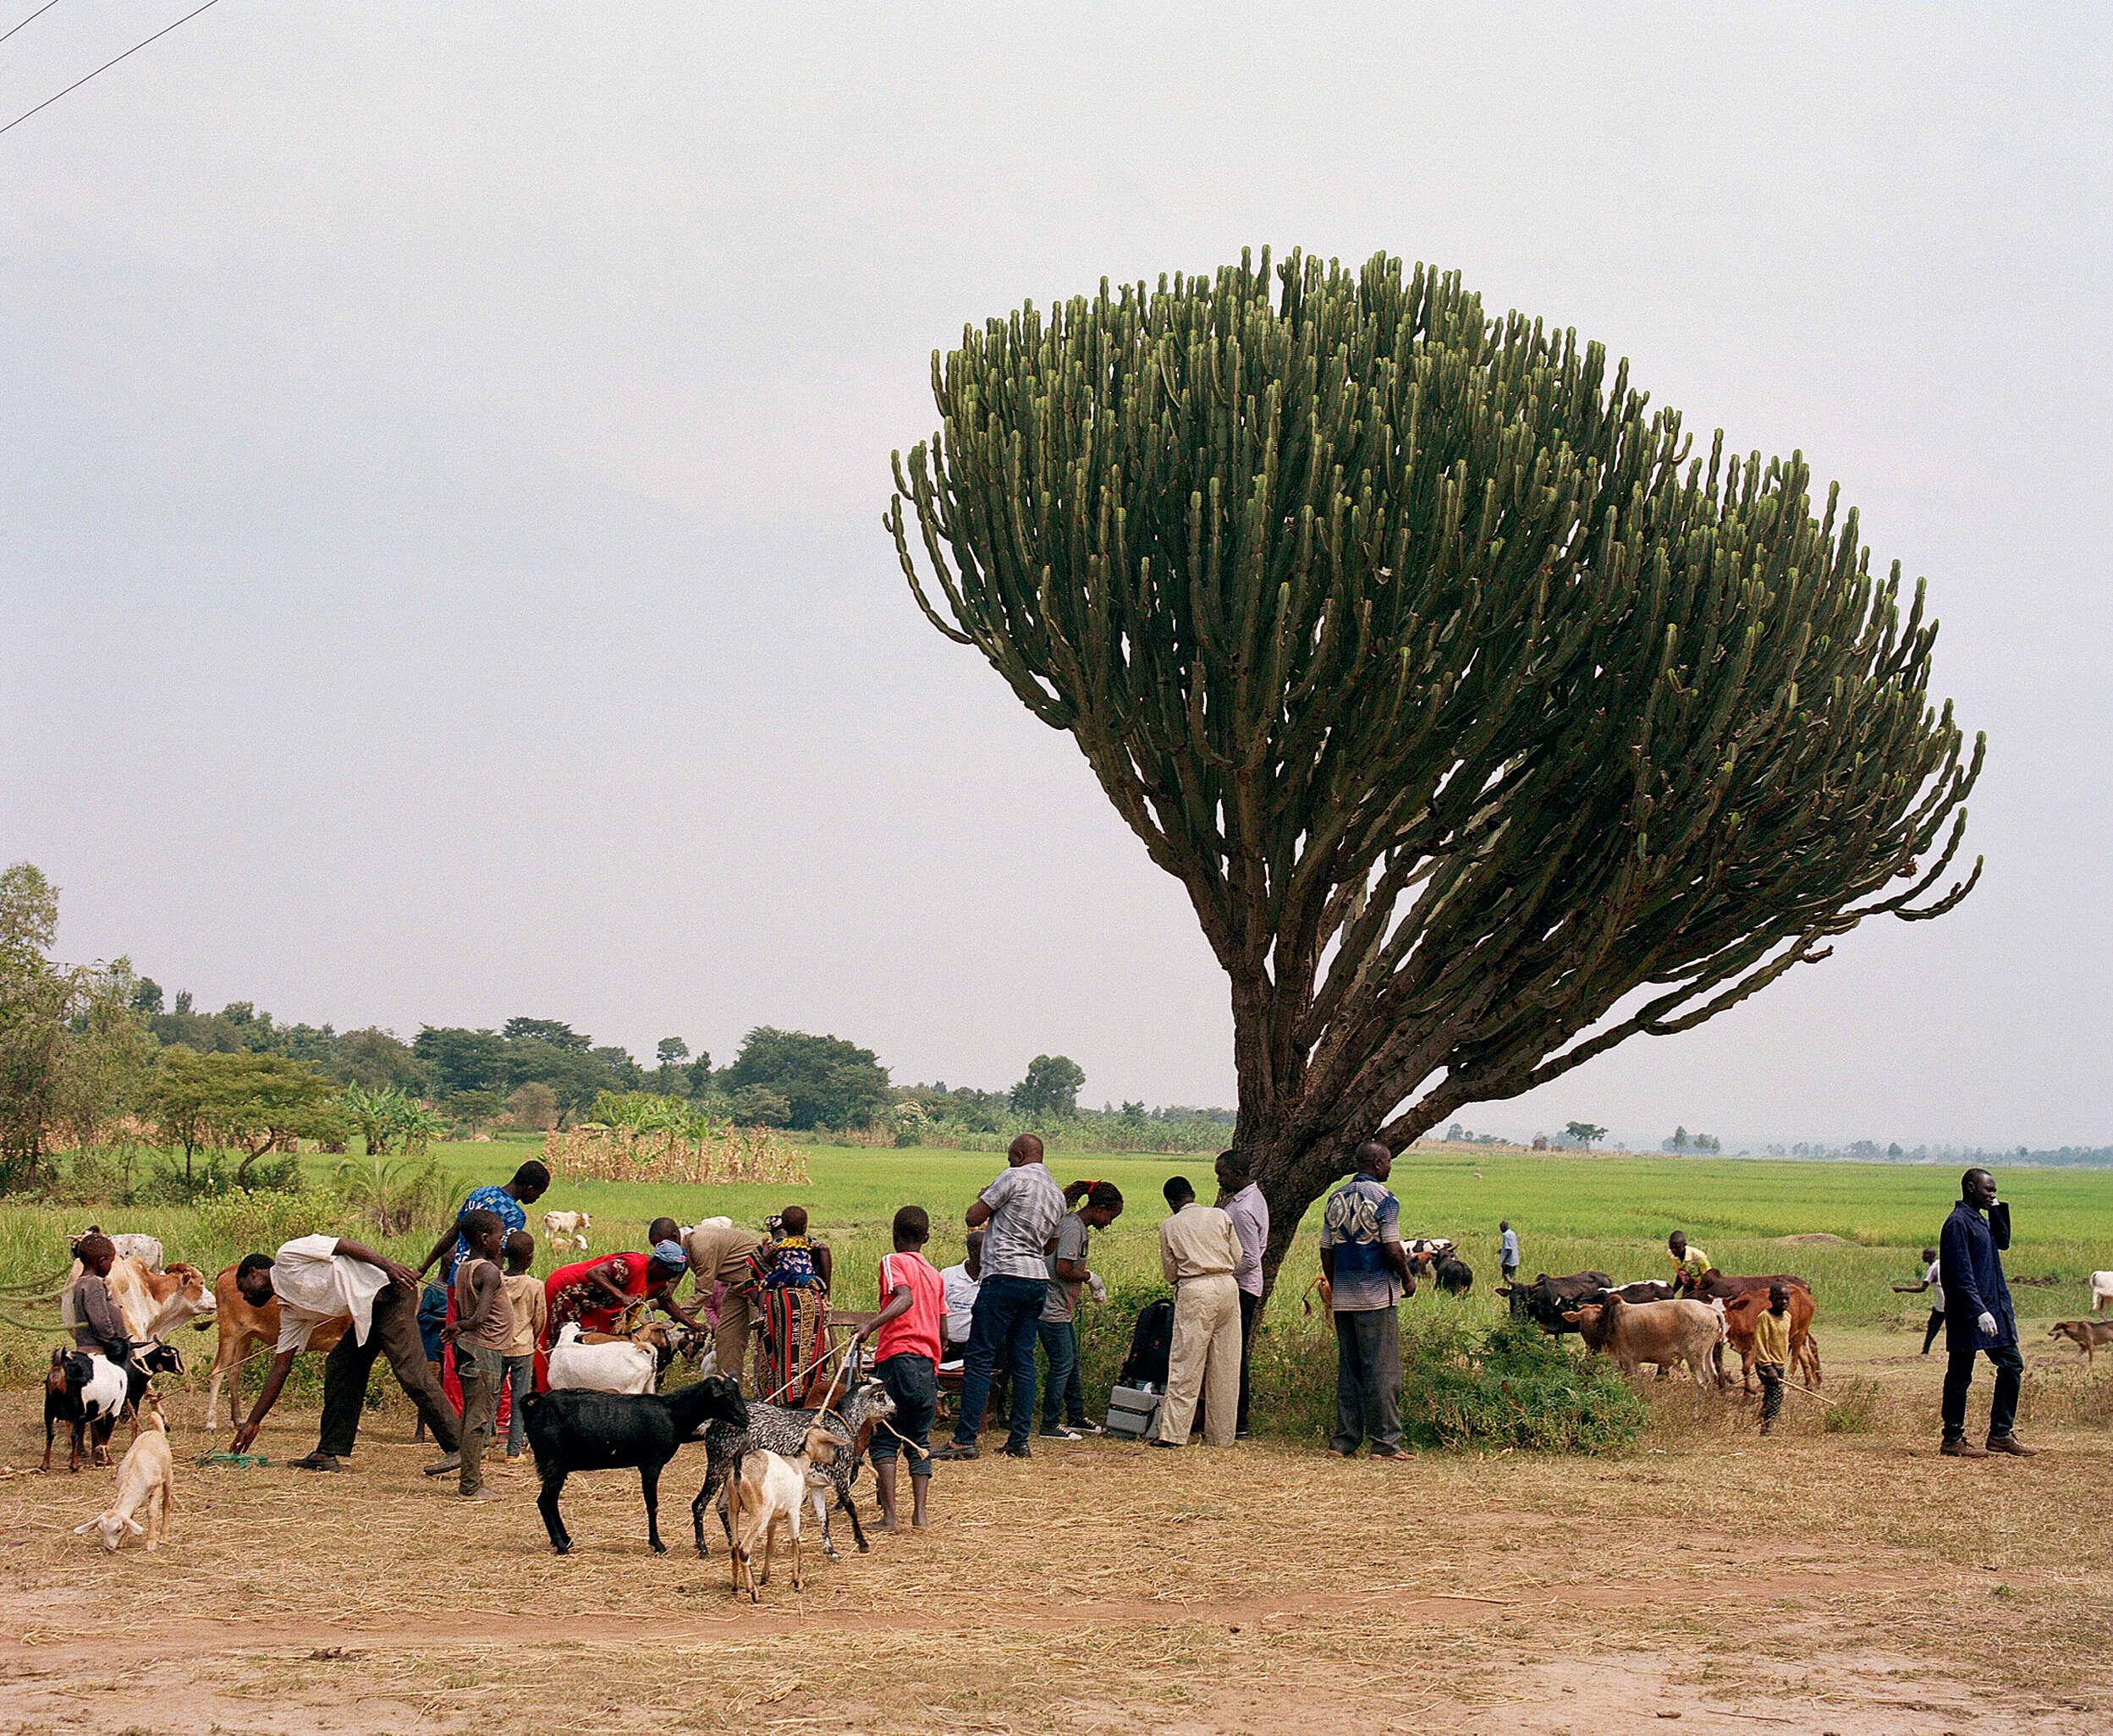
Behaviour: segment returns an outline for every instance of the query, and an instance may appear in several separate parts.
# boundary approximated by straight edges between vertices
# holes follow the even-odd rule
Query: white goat
[[[592,1221],[590,1214],[584,1211],[551,1211],[543,1214],[542,1220],[548,1244],[553,1250],[562,1244],[572,1246],[581,1251],[588,1250]]]
[[[628,1337],[584,1332],[577,1322],[567,1322],[548,1352],[548,1385],[551,1389],[582,1389],[625,1394],[650,1394],[655,1392],[662,1351],[674,1349],[670,1329],[662,1321],[652,1321],[641,1326]]]
[[[737,1596],[746,1587],[751,1601],[760,1601],[759,1585],[768,1585],[773,1545],[780,1530],[790,1532],[792,1556],[792,1583],[795,1591],[802,1587],[801,1541],[802,1511],[809,1497],[833,1487],[830,1470],[846,1444],[829,1431],[817,1426],[807,1431],[798,1453],[789,1457],[764,1448],[745,1454],[730,1484],[729,1502],[733,1535],[732,1563],[733,1589]],[[762,1545],[763,1562],[759,1582],[751,1557],[759,1540]]]
[[[2092,1294],[2092,1313],[2096,1314],[2113,1302],[2113,1271],[2097,1271],[2089,1275],[2088,1282]]]
[[[74,1528],[74,1535],[96,1529],[106,1550],[117,1551],[126,1530],[146,1536],[146,1548],[152,1552],[170,1533],[169,1516],[173,1505],[173,1456],[158,1398],[150,1391],[141,1398],[139,1408],[140,1426],[133,1442],[118,1467],[115,1492],[111,1506],[102,1514]],[[134,1515],[145,1508],[148,1523],[144,1528]]]

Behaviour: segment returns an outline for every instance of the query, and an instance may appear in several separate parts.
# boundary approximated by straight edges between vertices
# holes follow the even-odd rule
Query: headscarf
[[[652,1262],[679,1274],[686,1270],[689,1263],[686,1252],[681,1244],[672,1239],[666,1239],[652,1244],[650,1257]]]

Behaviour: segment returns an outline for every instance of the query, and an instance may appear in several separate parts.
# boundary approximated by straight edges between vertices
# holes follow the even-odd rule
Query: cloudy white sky
[[[890,452],[929,431],[928,354],[971,320],[1123,277],[1213,266],[1263,241],[1358,259],[1379,248],[1458,267],[1488,296],[1606,341],[1655,394],[1741,447],[1801,448],[1863,508],[1875,552],[1931,580],[1940,685],[1992,744],[1973,818],[1987,882],[1944,922],[1880,927],[1698,1033],[1626,1048],[1473,1123],[1526,1133],[1577,1115],[1654,1139],[1676,1122],[1792,1138],[2108,1141],[2113,663],[2109,17],[2099,8],[1250,7],[223,3],[0,140],[0,856],[34,859],[63,886],[69,955],[128,953],[168,986],[342,1025],[559,1017],[642,1051],[669,1032],[725,1057],[754,1023],[833,1030],[873,1045],[899,1078],[1004,1085],[1041,1049],[1076,1057],[1091,1099],[1230,1100],[1225,992],[1182,898],[1109,812],[1070,742],[1034,724],[973,654],[941,641],[911,607],[880,525]],[[187,9],[190,0],[64,0],[0,47],[6,119]]]

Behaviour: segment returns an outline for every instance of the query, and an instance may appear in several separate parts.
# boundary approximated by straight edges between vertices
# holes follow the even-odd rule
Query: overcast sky
[[[973,652],[943,642],[913,608],[882,529],[889,451],[930,431],[928,354],[971,321],[1122,277],[1212,267],[1264,242],[1359,260],[1378,248],[1460,268],[1486,296],[1606,342],[1655,397],[1741,448],[1801,448],[1863,508],[1875,556],[1931,580],[1938,686],[1991,744],[1972,821],[1986,883],[1942,922],[1877,926],[1696,1034],[1638,1042],[1469,1123],[1523,1133],[1579,1116],[1655,1140],[1675,1123],[1785,1137],[2101,1143],[2112,1139],[2113,649],[2109,24],[2101,7],[1324,8],[223,3],[1,139],[0,856],[35,860],[63,887],[63,951],[131,958],[168,987],[346,1027],[556,1017],[643,1052],[672,1032],[724,1059],[756,1023],[834,1031],[873,1046],[898,1079],[1005,1085],[1038,1050],[1078,1058],[1088,1101],[1230,1101],[1227,996],[1183,898],[1113,815],[1070,741],[1032,722]],[[190,6],[65,0],[0,47],[8,119]]]

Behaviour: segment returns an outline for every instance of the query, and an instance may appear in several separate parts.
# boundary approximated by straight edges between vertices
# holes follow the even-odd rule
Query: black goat
[[[745,1430],[748,1409],[734,1380],[713,1375],[663,1395],[633,1395],[570,1389],[531,1395],[525,1401],[525,1426],[542,1486],[537,1503],[553,1547],[560,1555],[570,1552],[572,1541],[561,1519],[559,1499],[568,1475],[576,1471],[636,1467],[639,1473],[652,1549],[666,1552],[657,1526],[658,1484],[662,1470],[680,1448],[714,1420]]]
[[[180,1375],[184,1368],[180,1351],[155,1340],[135,1345],[126,1363],[120,1365],[98,1353],[53,1349],[45,1395],[46,1448],[41,1471],[49,1472],[56,1426],[62,1419],[70,1426],[71,1442],[69,1471],[79,1471],[85,1434],[92,1430],[94,1464],[109,1464],[108,1444],[119,1416],[135,1414],[153,1374]]]

